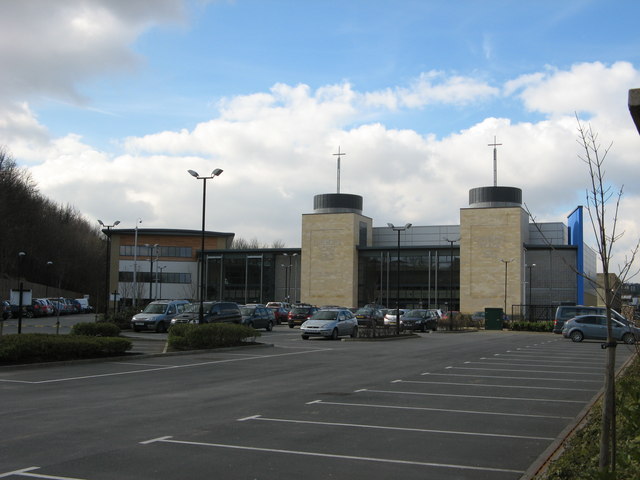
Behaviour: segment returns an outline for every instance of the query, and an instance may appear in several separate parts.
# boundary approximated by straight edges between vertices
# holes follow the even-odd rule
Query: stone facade
[[[481,311],[488,307],[497,308],[505,308],[505,282],[506,284],[506,301],[507,309],[512,305],[522,304],[522,294],[521,281],[523,273],[523,246],[528,240],[528,214],[520,207],[501,207],[497,208],[468,208],[460,210],[460,311],[467,312]],[[505,261],[509,262],[505,269]]]
[[[302,302],[318,305],[338,305],[348,307],[357,306],[358,280],[358,255],[357,246],[363,244],[370,247],[372,243],[372,219],[356,213],[315,213],[302,215],[302,224],[301,290],[300,295]],[[363,225],[366,230],[366,239],[360,238]]]

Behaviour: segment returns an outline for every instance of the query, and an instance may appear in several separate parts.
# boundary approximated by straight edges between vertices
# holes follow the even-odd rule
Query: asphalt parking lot
[[[0,367],[2,425],[0,478],[129,479],[391,479],[520,479],[594,398],[602,384],[605,352],[597,342],[572,343],[557,335],[510,332],[482,332],[463,334],[421,334],[419,338],[385,342],[301,340],[298,330],[280,326],[261,337],[267,346],[178,355],[143,356],[122,360],[35,367]],[[620,364],[634,351],[632,347],[620,345],[617,356]],[[146,341],[162,342],[158,334],[149,333]]]

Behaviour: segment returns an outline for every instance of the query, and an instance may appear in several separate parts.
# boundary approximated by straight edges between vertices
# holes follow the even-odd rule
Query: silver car
[[[582,315],[573,318],[565,322],[562,330],[562,334],[565,338],[569,338],[574,342],[580,342],[584,339],[589,339],[606,340],[607,336],[607,319],[606,315]],[[617,341],[621,341],[627,344],[634,344],[640,337],[640,329],[631,323],[627,325],[619,321],[612,318],[612,330],[613,338]]]
[[[358,325],[357,320],[351,311],[347,309],[332,308],[330,309],[322,309],[317,312],[309,319],[304,322],[301,326],[302,339],[307,340],[312,336],[321,337],[328,337],[335,340],[339,337],[348,335],[354,338],[358,336]]]

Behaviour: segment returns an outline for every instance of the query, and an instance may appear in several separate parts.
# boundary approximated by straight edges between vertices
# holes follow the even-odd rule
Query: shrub
[[[178,324],[171,327],[169,331],[168,340],[169,347],[175,350],[204,349],[240,345],[246,342],[246,339],[254,339],[260,336],[259,332],[252,328],[242,325],[222,323],[211,323],[203,325],[191,324]]]
[[[120,328],[113,323],[107,322],[102,322],[92,323],[89,322],[85,323],[78,323],[74,325],[71,330],[72,335],[96,336],[103,337],[118,337],[120,333]]]
[[[531,322],[527,321],[511,321],[505,324],[505,326],[510,329],[516,331],[524,331],[547,332],[551,332],[553,329],[553,321],[535,321]]]
[[[92,358],[124,354],[128,350],[132,349],[132,344],[129,339],[118,337],[103,337],[72,335],[26,334],[0,336],[0,363],[24,363],[57,361]]]
[[[130,322],[133,316],[141,311],[140,307],[135,308],[131,306],[121,308],[121,309],[116,312],[110,311],[109,315],[105,319],[103,315],[103,319],[107,322],[113,323],[118,326],[122,330],[131,328]]]

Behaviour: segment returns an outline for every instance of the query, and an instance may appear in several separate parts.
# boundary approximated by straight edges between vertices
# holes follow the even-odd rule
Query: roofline
[[[116,234],[123,235],[135,235],[137,229],[138,236],[139,235],[177,236],[175,235],[186,236],[194,236],[198,237],[202,236],[202,230],[171,229],[153,228],[144,228],[116,229],[112,228],[108,230],[106,229],[101,230],[103,233],[112,235]],[[207,237],[234,237],[235,233],[211,231],[205,231],[204,234]]]

